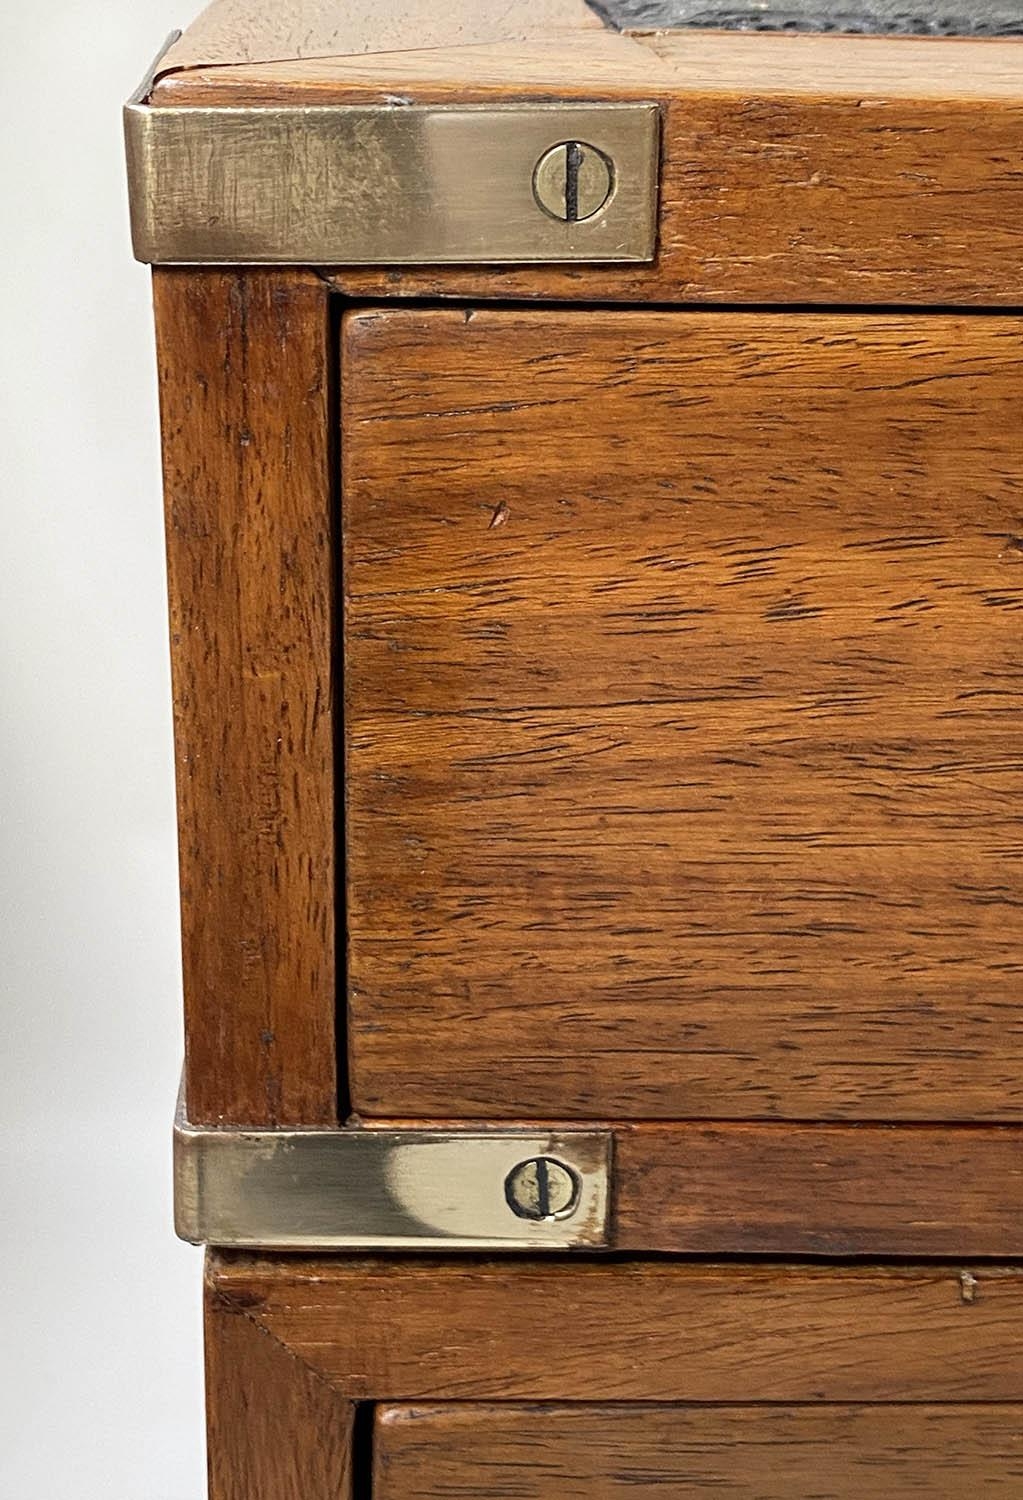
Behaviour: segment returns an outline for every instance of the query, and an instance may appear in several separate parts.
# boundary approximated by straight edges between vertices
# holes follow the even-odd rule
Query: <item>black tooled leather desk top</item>
[[[609,24],[619,29],[700,27],[751,30],[982,36],[1023,35],[1023,0],[815,0],[668,0],[590,0],[591,7]]]

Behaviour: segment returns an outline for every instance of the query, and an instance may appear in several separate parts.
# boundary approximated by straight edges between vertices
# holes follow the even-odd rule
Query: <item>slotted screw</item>
[[[614,170],[611,160],[595,147],[584,142],[568,141],[554,146],[541,157],[534,171],[533,188],[536,199],[541,208],[552,217],[568,223],[582,222],[594,216],[604,207],[611,195],[614,184]]]
[[[552,1157],[539,1156],[521,1162],[508,1174],[505,1184],[505,1195],[509,1206],[518,1217],[535,1222],[548,1221],[570,1217],[579,1202],[580,1184],[577,1174],[569,1167]]]

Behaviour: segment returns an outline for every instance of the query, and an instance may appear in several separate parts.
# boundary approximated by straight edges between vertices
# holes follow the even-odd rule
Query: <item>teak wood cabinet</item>
[[[984,0],[922,18],[887,0],[730,5],[641,0],[279,7],[218,0],[166,53],[125,113],[136,251],[154,266],[167,515],[185,970],[186,1068],[177,1128],[179,1228],[209,1246],[206,1292],[211,1500],[710,1500],[945,1500],[1023,1495],[1023,128],[1023,6]]]

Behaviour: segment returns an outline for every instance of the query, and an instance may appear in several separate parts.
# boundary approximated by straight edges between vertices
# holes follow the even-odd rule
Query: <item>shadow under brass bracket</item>
[[[137,259],[154,264],[286,264],[346,266],[638,262],[651,261],[655,253],[659,163],[659,111],[655,103],[542,103],[459,105],[360,105],[225,107],[158,106],[136,96],[124,108],[133,244]]]
[[[191,1126],[180,1103],[174,1130],[176,1228],[182,1239],[223,1247],[259,1249],[590,1250],[607,1247],[612,1133],[594,1130],[353,1128],[335,1129],[247,1129]]]

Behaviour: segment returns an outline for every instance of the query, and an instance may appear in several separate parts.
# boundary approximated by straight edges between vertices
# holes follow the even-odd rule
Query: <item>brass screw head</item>
[[[559,1220],[570,1217],[579,1203],[580,1182],[576,1173],[569,1167],[554,1158],[540,1156],[519,1163],[508,1175],[505,1184],[505,1195],[510,1208],[518,1217],[535,1222]]]
[[[550,217],[569,223],[582,222],[598,214],[611,197],[614,186],[614,169],[611,160],[593,146],[582,142],[568,141],[554,146],[541,157],[535,168],[533,182],[534,195],[539,205]]]

